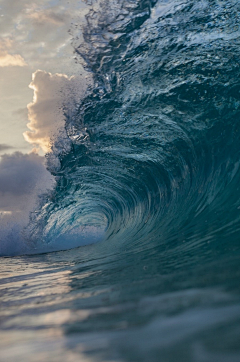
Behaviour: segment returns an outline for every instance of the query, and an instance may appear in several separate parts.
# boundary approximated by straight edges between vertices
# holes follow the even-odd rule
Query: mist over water
[[[77,59],[89,73],[93,81],[73,113],[66,110],[65,131],[54,140],[51,151],[47,156],[47,167],[57,183],[41,200],[39,206],[31,216],[29,224],[24,230],[33,252],[70,249],[80,245],[93,244],[69,251],[1,260],[1,269],[7,271],[3,281],[9,286],[4,297],[5,306],[12,309],[4,318],[2,329],[12,338],[12,331],[24,330],[25,336],[16,336],[17,346],[25,346],[18,358],[36,362],[42,345],[47,346],[41,358],[48,356],[52,360],[115,361],[219,361],[234,362],[240,359],[239,340],[240,325],[239,282],[240,160],[240,60],[239,2],[233,0],[227,1],[122,1],[86,1],[89,10],[84,23],[74,25],[72,30],[73,44]],[[4,359],[17,357],[7,346],[4,350]],[[21,298],[10,296],[13,287],[19,291]],[[20,306],[25,313],[16,319],[16,311]],[[34,342],[30,334],[32,330],[39,340]],[[29,285],[22,290],[23,280]],[[18,277],[15,271],[23,269]],[[30,299],[31,309],[26,305]]]

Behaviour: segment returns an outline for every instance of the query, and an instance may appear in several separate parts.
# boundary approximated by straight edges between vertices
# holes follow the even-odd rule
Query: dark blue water
[[[115,1],[92,1],[84,24],[74,24],[72,31],[76,58],[89,73],[94,81],[73,113],[66,108],[66,132],[54,142],[51,153],[47,156],[48,168],[57,181],[55,189],[44,197],[24,233],[33,247],[40,243],[50,250],[53,244],[59,249],[94,243],[71,251],[1,260],[3,267],[9,269],[4,280],[19,289],[25,275],[27,286],[20,299],[4,294],[6,306],[12,309],[3,324],[3,329],[12,335],[13,331],[23,330],[26,337],[17,337],[25,360],[34,361],[47,340],[51,341],[41,356],[56,361],[164,361],[234,362],[240,360],[240,189],[240,56],[239,1],[176,1],[119,0]],[[24,317],[15,317],[20,306],[24,311]],[[5,358],[17,358],[6,349]],[[18,268],[24,268],[24,273],[16,277]],[[30,297],[32,305],[30,309],[26,306]],[[33,342],[32,330],[39,343]]]

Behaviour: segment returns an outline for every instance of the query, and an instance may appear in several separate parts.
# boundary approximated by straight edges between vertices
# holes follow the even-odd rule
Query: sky
[[[77,77],[80,89],[83,69],[75,61],[69,31],[73,25],[80,22],[84,15],[84,3],[76,0],[39,0],[35,2],[28,0],[0,0],[0,134],[0,155],[6,152],[11,153],[18,151],[25,153],[31,152],[35,140],[35,148],[40,148],[40,153],[46,152],[47,133],[43,118],[52,118],[51,125],[53,129],[53,112],[57,113],[55,118],[59,118],[58,110],[61,106],[61,88],[65,88],[65,83],[77,83]],[[39,116],[41,118],[39,126],[41,130],[37,131]],[[50,107],[51,100],[52,104],[50,116],[47,111]],[[30,135],[30,131],[39,133]],[[48,98],[48,105],[43,103],[46,102]],[[40,113],[45,111],[45,116]],[[40,139],[42,136],[42,144]]]
[[[21,223],[26,223],[30,212],[35,207],[39,193],[44,192],[53,186],[54,182],[53,178],[46,169],[44,155],[50,151],[50,139],[55,137],[64,125],[63,105],[67,103],[69,108],[74,107],[74,103],[83,93],[86,88],[86,74],[80,64],[76,61],[71,41],[71,29],[82,21],[87,10],[86,4],[82,1],[72,0],[13,0],[0,0],[0,244],[3,243],[3,225],[11,225],[21,216]]]

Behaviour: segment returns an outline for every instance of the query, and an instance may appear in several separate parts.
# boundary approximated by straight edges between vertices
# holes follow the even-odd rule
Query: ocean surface
[[[235,0],[108,0],[97,1],[86,1],[87,15],[83,22],[72,26],[72,43],[79,66],[84,66],[91,80],[84,96],[75,106],[74,110],[65,105],[65,130],[54,139],[51,152],[46,156],[47,167],[56,180],[54,188],[40,196],[39,204],[19,237],[15,241],[16,249],[5,252],[0,259],[0,362],[40,361],[89,362],[102,361],[121,362],[240,362],[240,2]]]

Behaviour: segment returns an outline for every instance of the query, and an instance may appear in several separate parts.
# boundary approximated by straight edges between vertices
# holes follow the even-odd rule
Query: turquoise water
[[[240,132],[239,3],[235,1],[118,1],[89,1],[89,11],[83,24],[74,24],[72,31],[73,44],[78,62],[84,66],[94,81],[74,111],[66,109],[65,132],[54,140],[51,153],[47,155],[47,167],[56,180],[55,189],[41,197],[39,207],[31,215],[29,224],[22,232],[22,240],[26,241],[21,253],[18,248],[6,251],[1,259],[1,361],[14,361],[161,361],[234,362],[240,360],[240,262],[239,228],[240,214]]]

